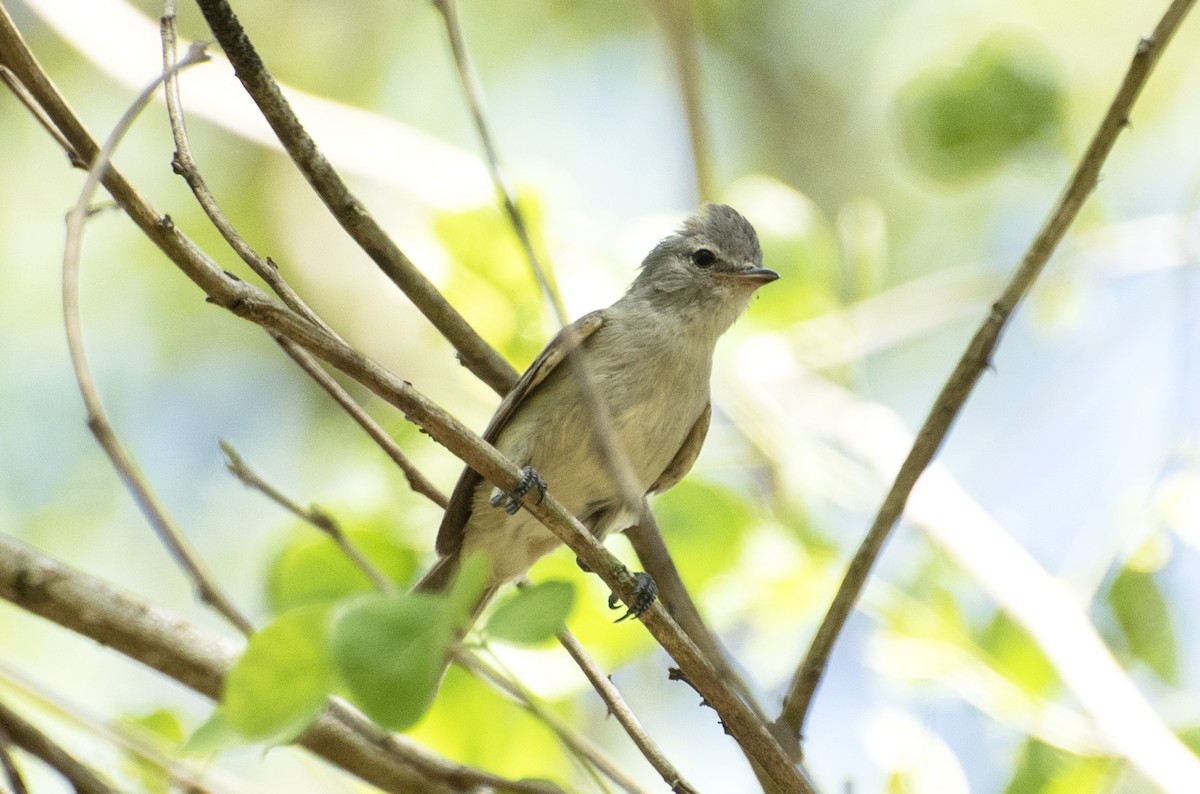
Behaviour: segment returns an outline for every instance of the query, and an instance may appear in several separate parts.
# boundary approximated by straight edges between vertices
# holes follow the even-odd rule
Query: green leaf
[[[446,287],[447,296],[479,332],[497,346],[508,359],[527,363],[535,357],[547,340],[542,293],[507,219],[494,205],[477,209],[439,214],[433,224],[434,234],[455,264]],[[518,200],[533,240],[540,240],[541,214],[535,202],[522,195]],[[543,255],[541,261],[545,267],[549,260]]]
[[[435,747],[446,757],[511,779],[526,780],[549,777],[564,791],[578,791],[577,766],[564,745],[541,718],[534,716],[485,682],[458,668],[451,666],[432,709],[408,735],[423,746]],[[588,713],[576,697],[544,703],[561,717],[578,720]]]
[[[329,604],[360,593],[372,592],[373,585],[363,572],[351,562],[332,539],[305,526],[298,528],[293,538],[272,563],[267,575],[267,590],[268,602],[273,613],[278,615],[297,607],[313,604]],[[347,529],[346,534],[362,553],[390,579],[400,585],[406,585],[412,578],[417,566],[417,555],[412,549],[401,544],[387,531],[373,526]]]
[[[1044,697],[1052,697],[1057,686],[1058,675],[1040,647],[1036,644],[1024,628],[1014,622],[1006,613],[999,612],[985,629],[979,643],[991,658],[994,665],[1008,680],[1018,685],[1026,692]]]
[[[1118,763],[1110,759],[1085,757],[1074,755],[1031,738],[1022,749],[1014,774],[1005,790],[1005,794],[1098,794],[1112,790],[1112,774]]]
[[[424,593],[404,593],[390,596],[365,596],[344,607],[336,617],[331,634],[332,652],[339,677],[350,692],[355,703],[373,719],[390,730],[403,731],[415,724],[432,702],[461,623],[460,609],[450,606],[447,598]]]
[[[121,715],[116,722],[155,745],[165,754],[171,754],[184,743],[186,734],[178,715],[169,709],[161,708],[142,714]],[[151,794],[169,794],[171,777],[160,764],[149,761],[139,753],[125,751],[121,766],[129,776],[138,780],[142,790]]]
[[[1112,608],[1131,655],[1144,663],[1166,683],[1178,684],[1179,676],[1177,646],[1166,599],[1152,574],[1125,567],[1114,580],[1107,594],[1107,600]]]
[[[251,740],[234,730],[228,723],[223,709],[218,705],[205,722],[198,727],[182,746],[181,751],[185,755],[211,756],[225,749],[249,744]]]
[[[332,667],[326,646],[326,637],[329,620],[329,608],[322,605],[297,608],[282,615],[250,638],[246,650],[227,675],[221,703],[228,725],[248,738],[275,743],[284,743],[294,738],[315,719],[323,708],[334,680]]]
[[[1064,101],[1051,57],[1038,41],[1009,34],[997,34],[985,40],[973,51],[961,67],[951,70],[929,70],[916,76],[900,93],[898,107],[904,145],[916,164],[930,175],[943,180],[961,180],[981,176],[996,169],[1002,162],[1033,142],[1050,140],[1061,121]]]
[[[566,619],[574,605],[575,589],[570,582],[551,580],[518,590],[493,612],[483,632],[491,637],[518,644],[531,645],[541,644],[551,639],[563,629]]]

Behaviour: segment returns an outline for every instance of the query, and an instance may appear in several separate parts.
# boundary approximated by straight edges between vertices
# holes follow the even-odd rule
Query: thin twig
[[[246,790],[241,781],[222,771],[202,766],[196,758],[183,760],[168,755],[157,741],[150,737],[148,732],[134,725],[89,712],[77,703],[72,703],[61,694],[19,672],[9,665],[0,663],[0,684],[17,693],[39,711],[71,724],[75,728],[88,733],[92,741],[105,742],[146,764],[157,768],[170,778],[176,787],[191,794],[240,794]]]
[[[0,717],[0,767],[4,772],[5,777],[13,794],[29,794],[23,778],[12,757],[10,749],[14,744]]]
[[[934,403],[875,520],[855,556],[802,664],[797,668],[777,721],[778,733],[800,741],[813,696],[827,666],[831,652],[883,546],[900,517],[914,485],[941,446],[978,380],[989,366],[1000,335],[1017,306],[1030,289],[1098,181],[1099,172],[1122,129],[1127,126],[1130,110],[1165,48],[1195,1],[1174,0],[1150,36],[1140,41],[1121,86],[1052,213],[1034,239],[1011,280],[972,339]]]
[[[247,92],[257,105],[290,157],[341,226],[359,246],[431,322],[456,349],[463,364],[498,393],[505,394],[516,381],[517,373],[497,352],[488,345],[397,246],[348,187],[306,132],[264,64],[226,0],[197,0],[197,4]]]
[[[655,0],[649,4],[656,11],[666,39],[677,82],[687,124],[697,193],[701,202],[714,199],[711,147],[701,99],[699,69],[699,60],[697,56],[695,6],[694,0]]]
[[[69,160],[74,167],[81,168],[87,167],[74,151],[65,137],[53,124],[12,71],[0,65],[0,79],[48,134],[55,139],[67,154]]]
[[[504,673],[488,664],[476,653],[461,648],[454,656],[455,662],[474,675],[490,683],[539,720],[558,737],[560,742],[581,761],[597,770],[627,792],[637,794],[643,790],[624,773],[616,762],[606,756],[603,750],[540,704],[532,694],[519,685],[515,677]]]
[[[215,609],[244,634],[252,633],[253,627],[221,590],[187,540],[158,500],[145,477],[116,434],[104,408],[85,352],[79,304],[79,273],[83,234],[90,203],[116,147],[138,114],[145,108],[164,77],[160,76],[140,94],[118,122],[98,154],[94,157],[85,183],[67,221],[67,236],[64,250],[62,287],[64,316],[68,346],[74,372],[87,412],[87,425],[147,519],[172,556],[191,579],[201,600]],[[194,49],[176,65],[176,71],[207,59],[202,48]]]
[[[220,445],[227,458],[227,468],[243,484],[258,491],[281,507],[314,527],[332,539],[343,553],[372,583],[377,590],[383,593],[395,592],[395,585],[378,567],[374,565],[348,537],[336,520],[316,505],[305,509],[268,483],[252,470],[229,442],[221,440]]]
[[[285,353],[295,361],[367,434],[399,468],[413,491],[426,497],[440,508],[445,509],[449,499],[411,462],[397,443],[320,364],[311,354],[290,340],[276,336],[276,340]]]
[[[646,731],[617,688],[570,632],[564,629],[557,636],[558,640],[571,656],[605,703],[609,713],[615,717],[646,759],[662,777],[671,791],[681,794],[697,794],[697,790],[683,778],[681,774],[667,758]]]
[[[568,324],[566,309],[551,272],[543,267],[535,251],[526,221],[517,203],[517,198],[495,145],[485,113],[482,88],[464,41],[458,16],[456,0],[433,0],[433,4],[442,15],[456,68],[484,153],[489,172],[518,240],[539,284],[550,302],[561,325]]]
[[[79,794],[114,794],[114,790],[89,768],[64,750],[41,731],[12,710],[5,703],[0,703],[0,751],[6,743],[5,738],[38,758],[61,774]],[[18,775],[12,776],[16,771],[14,766],[10,773],[10,779],[17,794],[27,791]],[[7,753],[0,752],[0,756],[7,758]]]
[[[176,22],[171,2],[160,21],[164,73],[168,75],[164,88],[167,111],[176,149],[172,162],[173,171],[184,178],[207,217],[233,251],[274,291],[287,306],[332,335],[334,331],[307,305],[284,279],[273,261],[259,256],[232,224],[219,206],[198,169],[191,150],[183,115],[178,75],[174,68],[177,60],[176,47]],[[192,43],[191,48],[203,48],[211,42]]]
[[[340,340],[334,339],[251,284],[227,276],[193,242],[143,200],[121,174],[110,166],[101,179],[108,191],[152,242],[218,306],[294,341],[342,371],[397,408],[445,447],[504,491],[515,488],[521,471],[491,446],[419,392]],[[749,755],[755,757],[782,792],[808,792],[812,789],[765,726],[731,689],[723,682],[698,649],[657,603],[642,615],[641,622],[672,657],[720,717],[727,730]],[[75,149],[86,156],[94,154],[97,148],[85,129],[33,59],[7,15],[0,12],[0,53]],[[616,593],[631,604],[637,579],[549,493],[541,503],[532,503],[526,508],[576,553]]]

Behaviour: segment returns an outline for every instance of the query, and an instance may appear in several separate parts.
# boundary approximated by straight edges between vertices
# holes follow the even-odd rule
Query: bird
[[[626,460],[639,497],[672,488],[690,471],[704,442],[711,419],[710,379],[716,342],[744,311],[758,288],[779,278],[778,272],[765,268],[756,230],[738,211],[724,204],[705,204],[650,250],[627,292],[611,306],[588,313],[560,331],[539,354],[501,402],[482,436],[522,469],[521,482],[511,494],[493,487],[470,467],[464,469],[450,497],[436,537],[437,560],[413,590],[436,593],[448,588],[465,557],[484,551],[491,571],[473,612],[473,620],[502,585],[521,578],[535,562],[561,544],[558,538],[521,506],[523,498],[543,497],[547,490],[599,540],[636,524],[639,506],[630,504],[608,458],[592,404],[579,378],[584,373],[609,425],[609,432]],[[624,617],[640,615],[655,599],[655,585],[647,574],[638,573],[638,599]]]

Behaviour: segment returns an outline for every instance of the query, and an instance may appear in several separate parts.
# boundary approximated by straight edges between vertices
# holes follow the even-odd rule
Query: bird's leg
[[[520,508],[522,498],[532,490],[536,490],[538,494],[538,504],[543,500],[547,491],[547,483],[532,466],[524,466],[522,470],[522,474],[515,490],[511,493],[506,493],[496,487],[489,500],[492,507],[503,507],[507,515],[514,515]]]
[[[643,572],[635,572],[634,602],[623,616],[619,618],[614,622],[621,622],[631,617],[639,617],[657,600],[658,590],[657,586],[650,574]],[[610,609],[618,609],[619,596],[614,593],[609,596],[608,605]]]

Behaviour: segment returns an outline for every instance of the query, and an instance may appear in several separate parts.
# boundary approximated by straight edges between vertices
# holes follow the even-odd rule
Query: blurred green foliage
[[[543,722],[488,684],[456,667],[451,667],[432,707],[409,734],[416,741],[439,748],[450,757],[511,778],[552,778],[564,784],[573,780],[571,758],[563,745]],[[569,703],[552,704],[557,715],[569,719],[578,716],[577,707]],[[484,719],[463,718],[464,714],[486,715]]]
[[[1176,635],[1170,615],[1171,609],[1153,574],[1127,567],[1119,572],[1108,589],[1106,600],[1117,620],[1127,653],[1134,659],[1143,663],[1166,684],[1179,684],[1179,667]]]
[[[547,340],[543,291],[534,278],[528,261],[521,249],[507,217],[495,206],[461,212],[440,214],[433,221],[433,232],[455,264],[445,290],[447,297],[484,337],[520,368],[531,362]],[[535,202],[520,198],[521,209],[534,241],[541,238],[540,212]]]
[[[518,590],[498,605],[487,621],[482,630],[485,636],[507,642],[523,645],[540,645],[551,640],[565,628],[565,622],[574,605],[575,589],[572,583],[550,579]]]
[[[1032,738],[1022,747],[1012,778],[1004,790],[1005,794],[1098,794],[1112,790],[1120,765],[1111,759],[1078,756]]]
[[[714,577],[728,570],[730,561],[737,558],[741,545],[753,523],[754,513],[743,497],[727,487],[690,477],[660,496],[654,501],[654,510],[664,537],[685,581],[701,590]]]
[[[907,152],[921,169],[937,179],[953,182],[982,178],[1034,145],[1053,143],[1063,117],[1063,91],[1058,82],[1052,55],[1035,39],[1012,32],[988,36],[956,69],[932,68],[914,77],[898,97],[897,112]]]
[[[350,560],[333,539],[306,524],[291,529],[290,536],[271,563],[266,573],[267,601],[273,614],[278,615],[300,606],[332,603],[356,594],[370,592],[373,586],[368,576]],[[380,571],[399,586],[404,587],[412,581],[418,566],[418,555],[413,549],[396,538],[394,533],[381,527],[382,521],[372,519],[359,524],[342,527],[347,539]]]
[[[328,694],[334,686],[334,669],[326,649],[330,618],[330,606],[321,604],[296,608],[281,615],[250,637],[244,652],[226,676],[221,706],[227,724],[245,738],[270,744],[282,744],[291,741],[309,725],[324,708]]]
[[[170,757],[182,747],[186,738],[186,731],[180,717],[173,709],[157,708],[143,713],[123,715],[116,720],[118,728],[133,731],[138,738],[148,742],[165,757]],[[123,772],[129,777],[136,780],[146,794],[169,794],[172,778],[161,765],[145,758],[137,752],[126,751],[122,765]]]

